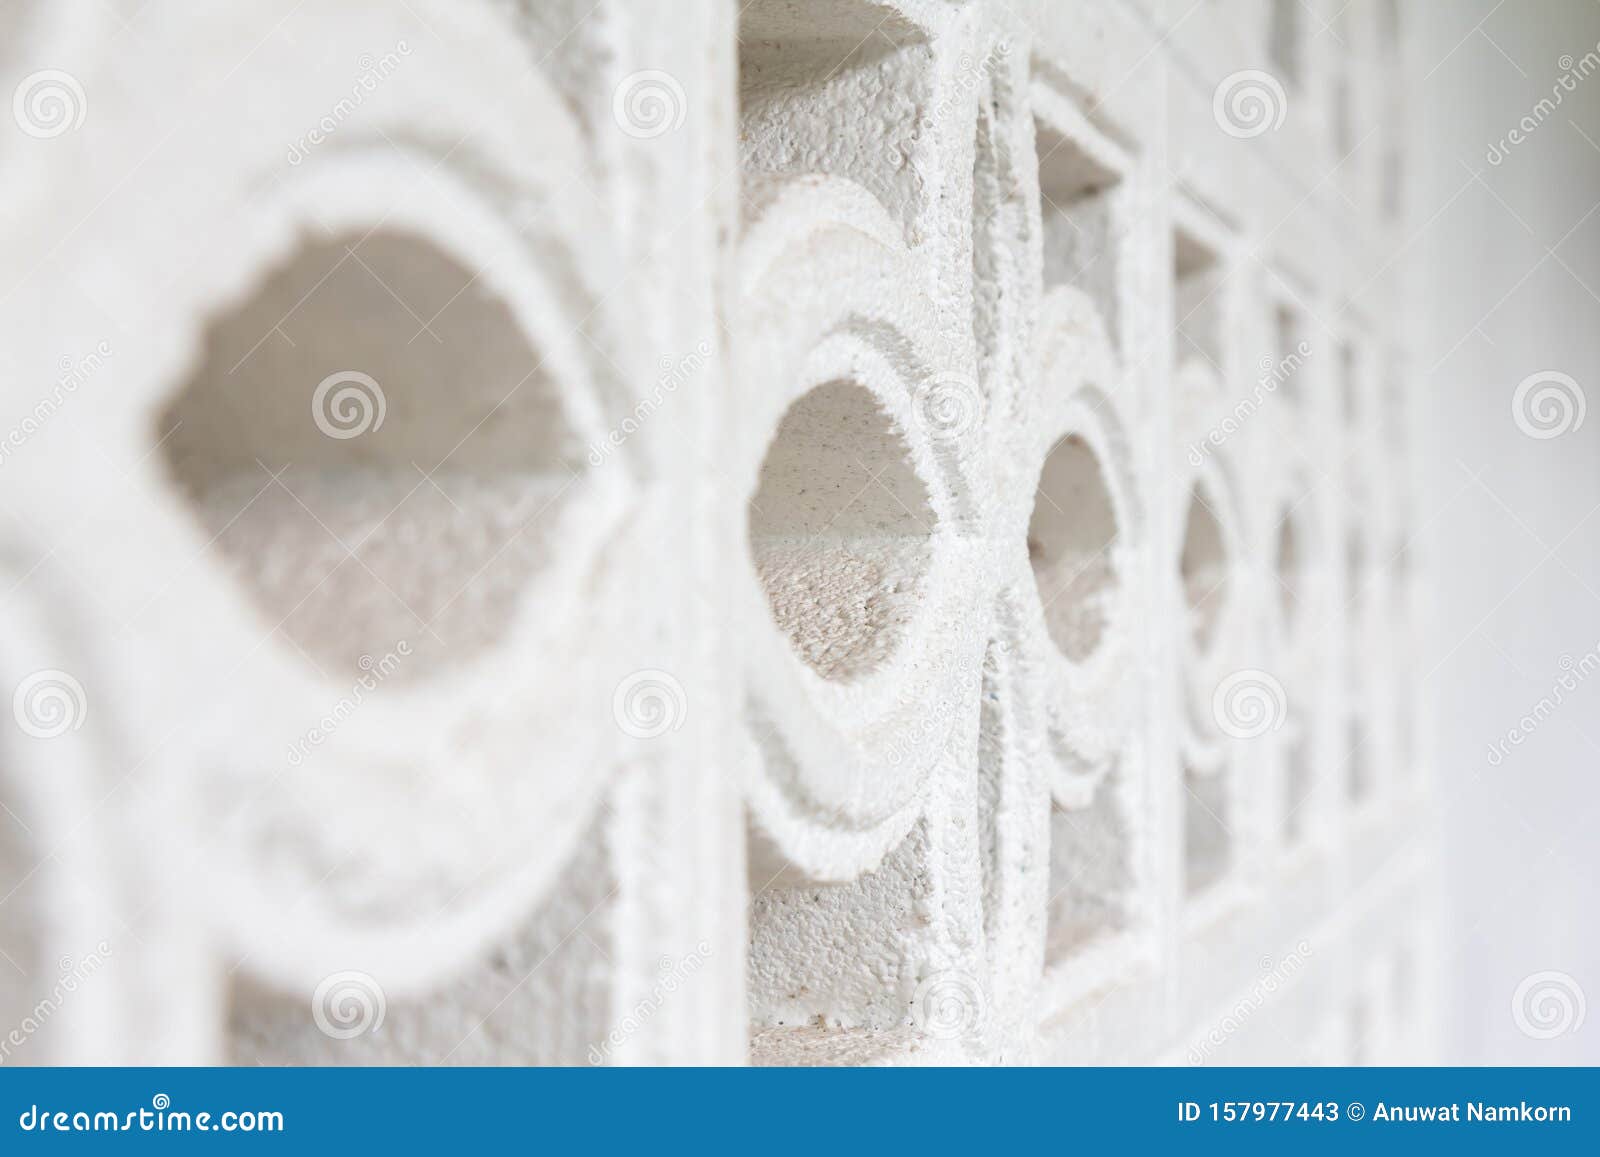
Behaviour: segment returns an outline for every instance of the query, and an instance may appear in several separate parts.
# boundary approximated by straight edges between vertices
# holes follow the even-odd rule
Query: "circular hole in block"
[[[762,466],[757,492],[748,505],[748,529],[753,561],[776,621],[805,662],[826,680],[850,681],[878,669],[893,653],[917,607],[921,582],[929,564],[934,517],[927,490],[912,465],[909,445],[869,390],[845,380],[817,386],[794,403],[783,417]]]
[[[162,451],[212,550],[222,553],[267,627],[326,675],[372,664],[408,639],[414,656],[385,676],[407,680],[469,658],[502,639],[531,575],[552,556],[554,513],[583,462],[554,382],[510,309],[477,274],[428,241],[410,233],[379,231],[305,243],[237,305],[210,320],[195,369],[158,420]]]
[[[1057,442],[1046,458],[1038,483],[1028,534],[1028,548],[1049,634],[1064,656],[1078,663],[1085,660],[1098,649],[1114,611],[1120,583],[1113,554],[1118,534],[1116,513],[1100,461],[1085,440],[1071,434]]]
[[[1223,529],[1215,513],[1215,498],[1203,483],[1197,482],[1192,489],[1187,513],[1180,568],[1193,639],[1199,650],[1205,653],[1212,644],[1228,593],[1228,556]]]
[[[1279,526],[1276,565],[1284,625],[1293,628],[1302,597],[1302,576],[1303,560],[1299,534],[1291,511],[1285,510]]]

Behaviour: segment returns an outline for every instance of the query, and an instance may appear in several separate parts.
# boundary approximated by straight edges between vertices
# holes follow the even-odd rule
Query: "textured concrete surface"
[[[0,64],[19,130],[0,139],[0,402],[19,423],[0,456],[0,673],[15,710],[0,734],[3,1015],[22,1024],[60,975],[74,983],[7,1059],[347,1064],[1282,1062],[1426,1059],[1435,1036],[1416,984],[1433,951],[1428,842],[1400,825],[1432,792],[1403,669],[1426,559],[1412,549],[1406,301],[1382,172],[1402,129],[1380,114],[1399,67],[1381,4],[1314,2],[1290,33],[1280,4],[965,2],[459,3],[179,6],[12,4]],[[67,127],[22,98],[47,84]]]

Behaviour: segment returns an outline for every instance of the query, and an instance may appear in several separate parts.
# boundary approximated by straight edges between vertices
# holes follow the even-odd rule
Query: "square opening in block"
[[[1174,232],[1174,363],[1179,364],[1197,358],[1221,375],[1223,363],[1224,303],[1222,297],[1222,263],[1216,249],[1185,228],[1179,227]]]
[[[1093,156],[1094,150],[1041,122],[1035,122],[1039,170],[1044,289],[1070,284],[1086,293],[1100,311],[1112,341],[1117,341],[1121,323],[1118,292],[1122,242],[1125,231],[1121,177],[1107,160]]]

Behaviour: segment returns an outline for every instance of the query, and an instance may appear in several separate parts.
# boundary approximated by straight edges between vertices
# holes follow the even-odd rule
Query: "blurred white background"
[[[1431,573],[1431,635],[1420,676],[1431,703],[1450,925],[1442,964],[1443,1060],[1457,1063],[1600,1063],[1600,1008],[1578,1030],[1547,1041],[1526,1036],[1507,1012],[1519,982],[1550,969],[1571,975],[1589,1002],[1600,1000],[1600,709],[1600,668],[1583,677],[1584,656],[1600,657],[1600,412],[1559,437],[1530,437],[1514,420],[1512,402],[1519,382],[1544,370],[1570,375],[1593,409],[1600,401],[1600,69],[1581,76],[1600,56],[1600,6],[1586,0],[1415,2],[1404,9],[1414,24],[1412,79],[1421,148],[1411,177],[1416,365],[1427,386],[1421,428],[1429,434],[1421,517]],[[1493,766],[1489,750],[1526,716],[1532,732]],[[1574,689],[1553,692],[1564,675]],[[1525,138],[1506,148],[1512,128]]]

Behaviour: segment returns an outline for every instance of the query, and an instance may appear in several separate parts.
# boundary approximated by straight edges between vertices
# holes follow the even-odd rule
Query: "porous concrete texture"
[[[1430,841],[1408,824],[1432,791],[1406,671],[1417,613],[1404,279],[1393,249],[1405,192],[1386,175],[1407,131],[1388,107],[1403,29],[1378,0],[1179,2],[644,0],[177,4],[10,5],[0,75],[18,99],[0,150],[0,419],[18,418],[0,452],[0,668],[13,709],[0,733],[1,1014],[20,1027],[4,1059],[196,1063],[753,1064],[1407,1061],[1429,1056]]]

